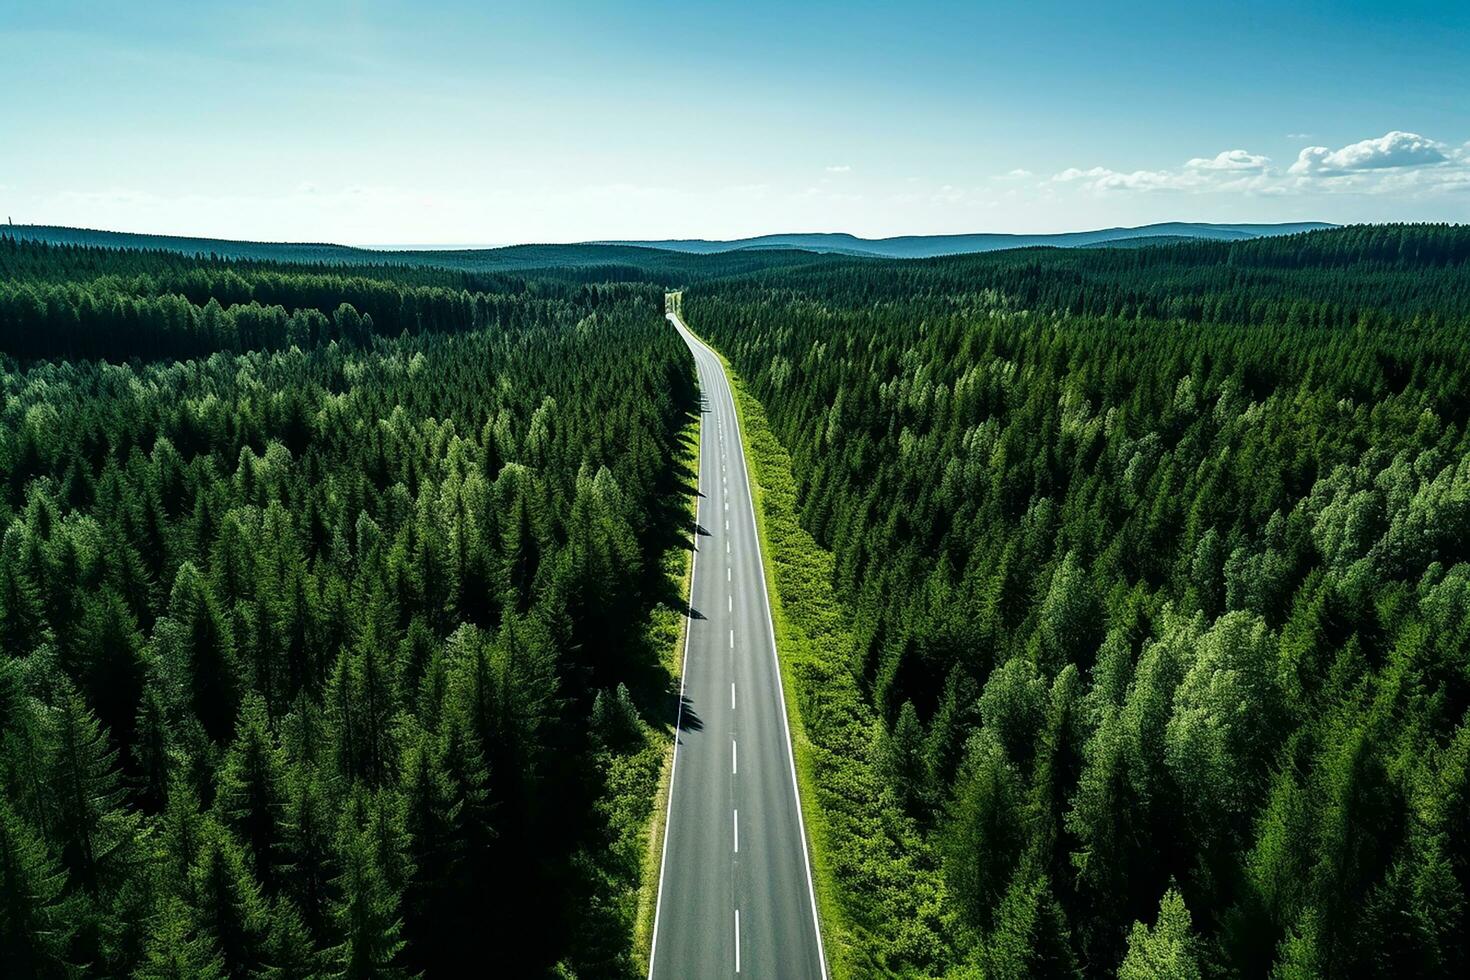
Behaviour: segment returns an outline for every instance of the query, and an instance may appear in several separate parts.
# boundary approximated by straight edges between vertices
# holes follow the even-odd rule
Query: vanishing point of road
[[[720,359],[671,312],[667,316],[694,354],[702,396],[697,527],[678,725],[652,944],[649,980],[693,980],[730,976],[823,980],[826,972],[796,778],[750,486],[733,396]]]

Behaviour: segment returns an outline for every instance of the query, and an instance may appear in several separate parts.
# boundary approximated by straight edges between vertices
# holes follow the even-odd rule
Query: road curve
[[[826,972],[790,740],[749,481],[733,397],[720,360],[672,312],[667,317],[694,354],[702,395],[697,530],[679,716],[649,969],[650,980],[701,980],[708,977],[825,978]]]

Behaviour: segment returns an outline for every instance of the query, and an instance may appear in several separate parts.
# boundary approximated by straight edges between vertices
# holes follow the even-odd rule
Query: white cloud
[[[1101,167],[1093,167],[1088,169],[1069,168],[1051,177],[1051,182],[1078,185],[1097,192],[1120,191],[1167,191],[1186,190],[1198,188],[1210,182],[1210,175],[1187,169],[1181,173],[1162,170],[1139,170],[1123,172]]]
[[[1392,131],[1381,137],[1363,140],[1334,150],[1321,146],[1303,148],[1289,172],[1298,175],[1338,175],[1364,171],[1429,166],[1445,163],[1448,159],[1445,145],[1414,133]]]
[[[1315,134],[1310,133],[1299,132],[1286,134],[1286,139],[1299,140],[1314,139]]]
[[[1266,170],[1270,163],[1270,159],[1264,155],[1254,154],[1242,149],[1234,149],[1221,152],[1212,158],[1195,158],[1188,161],[1186,167],[1193,170],[1243,172],[1251,171],[1258,172]]]
[[[1284,171],[1273,165],[1269,157],[1242,149],[1225,150],[1211,157],[1194,157],[1176,169],[1118,171],[1106,167],[1068,168],[1042,182],[1041,187],[1061,185],[1100,195],[1119,192],[1228,193],[1277,196],[1290,194],[1345,193],[1417,197],[1470,187],[1470,142],[1459,149],[1414,133],[1394,131],[1377,138],[1364,140],[1336,149],[1318,146],[1303,148],[1295,162]]]
[[[844,165],[830,165],[825,168],[826,172],[835,174],[842,173],[849,173],[852,169],[851,165],[842,164]]]

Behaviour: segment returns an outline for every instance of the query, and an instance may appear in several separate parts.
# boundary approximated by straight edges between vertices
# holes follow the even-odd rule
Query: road
[[[668,317],[694,354],[703,400],[700,428],[699,499],[679,716],[649,971],[650,980],[693,980],[734,975],[789,980],[826,977],[791,745],[748,476],[733,397],[720,360],[671,312]]]

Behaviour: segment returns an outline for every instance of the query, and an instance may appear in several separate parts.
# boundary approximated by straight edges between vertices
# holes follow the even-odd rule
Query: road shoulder
[[[675,716],[683,667],[683,653],[688,620],[684,610],[665,607],[655,609],[650,631],[669,676],[671,694],[666,728],[660,728],[655,735],[662,743],[661,770],[645,836],[633,938],[633,958],[640,975],[648,975],[660,878],[660,869],[666,823],[676,734]],[[686,425],[680,437],[681,456],[677,465],[693,474],[691,491],[685,498],[690,547],[670,549],[663,557],[664,571],[677,584],[677,594],[687,606],[690,599],[697,513],[701,428],[697,419]]]

